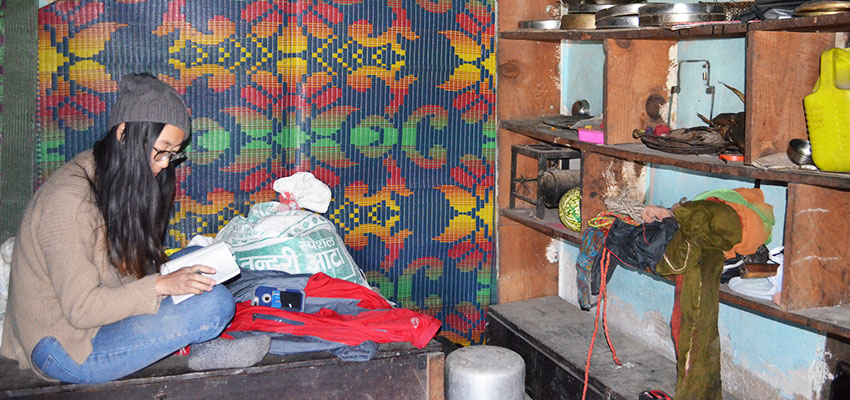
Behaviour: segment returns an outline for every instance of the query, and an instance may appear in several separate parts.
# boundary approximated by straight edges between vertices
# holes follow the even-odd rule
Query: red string
[[[612,254],[609,250],[602,266],[601,271],[602,276],[601,280],[600,295],[604,296],[603,315],[603,323],[606,340],[612,352],[613,361],[619,366],[622,364],[616,355],[615,349],[611,341],[607,323],[607,272],[610,262],[610,255]]]
[[[614,223],[618,219],[628,224],[637,226],[642,224],[626,214],[617,213],[608,211],[604,211],[599,213],[593,218],[588,221],[588,226],[589,226],[601,229],[610,228]]]
[[[611,253],[607,248],[603,248],[601,256],[601,266],[600,270],[601,276],[601,281],[596,313],[594,324],[594,329],[589,348],[586,363],[582,400],[585,400],[589,381],[589,372],[592,354],[596,336],[598,331],[598,325],[600,313],[600,307],[602,310],[603,327],[607,343],[612,352],[613,359],[616,365],[622,365],[616,354],[616,352],[610,338],[607,322],[607,295],[606,282],[607,272],[610,262],[610,257]]]

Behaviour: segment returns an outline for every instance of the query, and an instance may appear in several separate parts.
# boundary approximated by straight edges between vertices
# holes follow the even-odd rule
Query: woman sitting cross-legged
[[[170,86],[149,74],[125,75],[119,86],[119,96],[110,113],[108,133],[89,151],[82,152],[50,176],[33,197],[23,217],[14,247],[7,311],[0,354],[17,360],[21,369],[32,368],[40,377],[74,383],[93,383],[117,379],[139,370],[186,346],[215,339],[231,320],[235,304],[230,292],[202,273],[214,273],[214,269],[199,264],[163,276],[156,272],[166,260],[163,243],[175,192],[175,166],[186,157],[182,154],[191,130],[188,109],[178,93]],[[197,295],[175,305],[167,295],[191,294]]]

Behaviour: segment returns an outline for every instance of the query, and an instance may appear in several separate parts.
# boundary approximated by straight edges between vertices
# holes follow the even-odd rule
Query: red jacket
[[[326,308],[314,313],[305,313],[260,306],[251,306],[249,301],[237,303],[234,319],[225,332],[234,331],[261,331],[314,336],[327,340],[354,346],[368,340],[380,343],[395,342],[409,342],[419,348],[424,347],[437,332],[441,325],[440,321],[428,315],[406,309],[395,308],[374,291],[354,283],[334,278],[322,273],[317,273],[310,278],[304,290],[306,297],[338,298],[345,299],[359,299],[358,307],[369,309],[356,315],[345,315]]]

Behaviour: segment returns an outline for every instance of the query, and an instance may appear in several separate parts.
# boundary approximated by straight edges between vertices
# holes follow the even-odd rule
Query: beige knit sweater
[[[100,327],[134,315],[155,313],[158,309],[161,297],[156,294],[156,276],[152,275],[139,279],[120,275],[107,259],[101,217],[94,202],[93,194],[86,177],[94,173],[94,161],[90,150],[79,155],[53,174],[34,196],[23,217],[13,251],[8,302],[0,352],[4,356],[18,360],[20,369],[32,368],[30,356],[34,347],[43,337],[53,336],[76,362],[82,363],[92,351],[92,340]]]

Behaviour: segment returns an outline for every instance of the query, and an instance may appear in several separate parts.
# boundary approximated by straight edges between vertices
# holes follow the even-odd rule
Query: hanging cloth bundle
[[[600,259],[601,251],[606,242],[608,233],[611,228],[618,220],[625,224],[634,225],[640,224],[628,215],[612,212],[601,212],[591,219],[582,236],[582,242],[579,255],[576,260],[576,279],[578,295],[578,301],[581,309],[587,311],[593,307],[592,296],[599,294],[600,280]],[[605,276],[609,279],[613,269],[607,270]]]
[[[602,213],[588,223],[589,229],[604,229],[601,251],[593,264],[591,272],[591,287],[594,292],[598,286],[598,302],[594,326],[594,332],[592,337],[586,365],[583,398],[586,394],[589,377],[590,361],[597,331],[600,312],[602,316],[605,335],[615,363],[621,365],[609,336],[607,322],[607,284],[617,264],[633,269],[651,269],[655,274],[655,265],[662,257],[666,246],[678,228],[678,224],[674,218],[666,218],[662,221],[640,224],[632,218],[621,214],[611,213]],[[616,260],[612,265],[611,261],[612,257]]]
[[[593,332],[587,357],[582,398],[584,400],[586,395],[589,379],[589,371],[591,358],[596,336],[598,331],[600,315],[602,315],[603,326],[606,340],[611,351],[614,362],[619,366],[621,363],[617,357],[615,349],[610,339],[607,321],[607,294],[606,283],[609,277],[610,257],[611,253],[604,246],[611,227],[617,222],[622,221],[628,224],[635,225],[639,224],[629,216],[625,215],[608,212],[603,212],[599,214],[588,223],[589,227],[587,231],[591,231],[595,239],[595,246],[599,246],[603,249],[596,258],[599,262],[599,274],[600,280],[597,305]],[[591,255],[585,254],[585,259]]]
[[[655,268],[660,275],[676,275],[676,285],[674,307],[671,319],[671,325],[677,357],[677,383],[675,399],[682,400],[692,399],[721,400],[720,343],[717,322],[719,307],[719,279],[723,268],[724,252],[730,249],[741,240],[742,230],[740,221],[734,209],[722,202],[706,200],[689,202],[673,211],[680,227],[669,243],[663,258]]]

